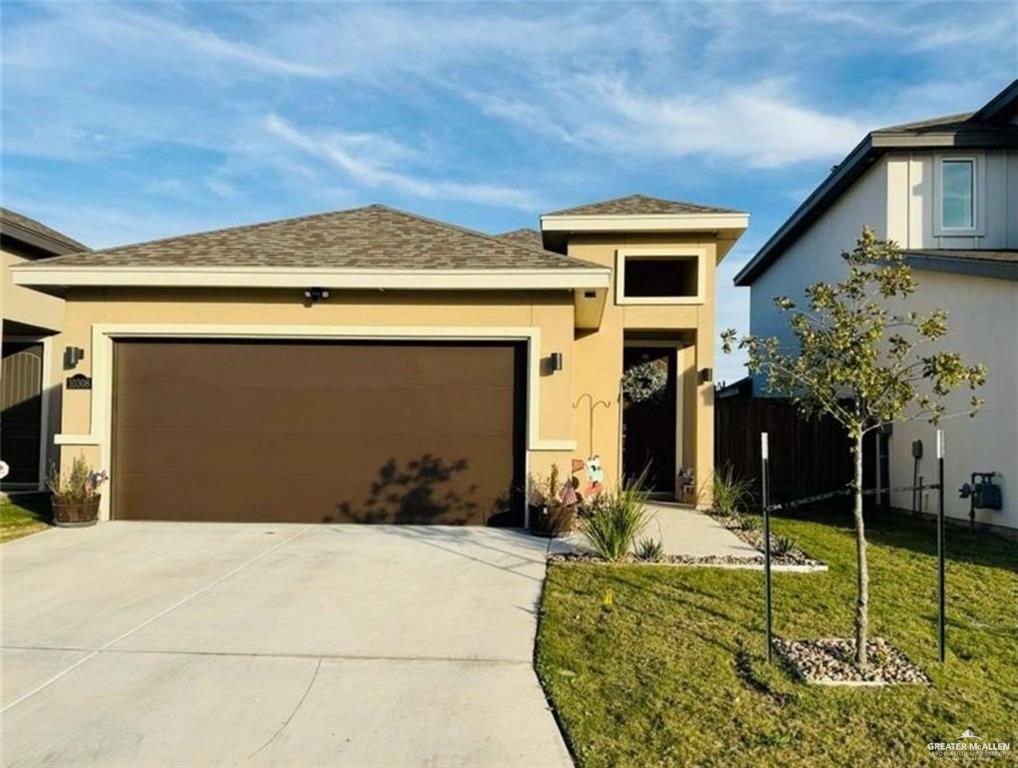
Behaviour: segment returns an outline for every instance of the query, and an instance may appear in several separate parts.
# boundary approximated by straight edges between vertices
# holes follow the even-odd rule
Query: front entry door
[[[676,390],[677,349],[673,347],[625,347],[624,352],[623,470],[626,481],[634,481],[646,472],[644,483],[645,490],[658,494],[674,495],[676,479],[676,421],[677,413]]]

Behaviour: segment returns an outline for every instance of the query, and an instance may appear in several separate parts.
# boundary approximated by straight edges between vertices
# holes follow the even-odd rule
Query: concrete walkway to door
[[[726,557],[760,557],[760,552],[748,544],[707,514],[687,506],[670,503],[650,502],[648,506],[647,524],[638,538],[649,538],[661,541],[666,555],[701,557],[705,556]],[[589,549],[589,544],[582,533],[574,532],[565,538],[555,541],[552,546],[554,552],[584,551]]]
[[[2,547],[2,765],[13,766],[569,766],[571,761],[532,667],[537,606],[544,576],[547,543],[513,531],[464,527],[332,526],[112,522],[89,529],[48,531]]]

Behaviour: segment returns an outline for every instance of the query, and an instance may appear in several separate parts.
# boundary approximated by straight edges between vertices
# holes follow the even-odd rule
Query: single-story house
[[[7,491],[35,491],[44,489],[52,439],[58,427],[60,406],[59,359],[55,364],[53,340],[64,328],[64,300],[58,296],[48,295],[12,283],[11,269],[15,266],[69,253],[88,250],[81,243],[31,218],[0,207],[0,320],[2,324],[2,367],[0,371],[0,458],[10,467],[8,476],[0,480],[0,489]]]
[[[64,324],[51,355],[74,362],[64,377],[61,429],[56,438],[65,467],[77,455],[111,474],[100,509],[102,518],[175,520],[525,524],[527,484],[558,466],[567,477],[575,460],[598,458],[607,486],[644,472],[651,491],[673,498],[692,477],[703,485],[713,469],[714,280],[717,265],[748,225],[746,213],[636,195],[543,215],[539,230],[491,236],[379,205],[68,255],[12,269],[14,283],[64,300]],[[626,407],[621,384],[624,370],[641,365],[652,395]]]
[[[978,417],[944,420],[947,484],[946,515],[968,523],[971,503],[955,491],[975,472],[996,472],[994,482],[1002,487],[1003,509],[975,509],[976,523],[1013,532],[1018,528],[1018,325],[1018,79],[976,111],[881,129],[868,134],[785,222],[736,276],[734,284],[751,288],[751,333],[793,342],[786,318],[772,303],[773,296],[802,297],[804,288],[818,281],[837,281],[845,272],[839,253],[852,248],[864,224],[873,228],[880,237],[898,242],[918,279],[918,292],[909,305],[920,312],[943,307],[948,313],[949,334],[943,345],[989,367],[989,378],[979,394],[987,403]],[[934,429],[922,420],[897,425],[883,437],[885,461],[875,474],[883,488],[911,485],[917,469],[912,450],[914,440],[924,442],[918,472],[929,482],[936,472]],[[935,513],[936,497],[928,492],[914,501],[910,490],[890,494],[891,507]],[[964,391],[950,405],[950,410],[963,411],[971,393]],[[765,395],[760,378],[752,382],[754,395]]]

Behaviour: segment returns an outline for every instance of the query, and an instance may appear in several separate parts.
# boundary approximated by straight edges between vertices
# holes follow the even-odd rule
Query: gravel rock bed
[[[869,668],[864,670],[857,666],[854,659],[855,639],[829,638],[827,639],[791,641],[774,639],[774,647],[806,682],[821,685],[872,686],[895,685],[932,685],[929,677],[908,659],[905,654],[880,637],[867,641],[870,660]]]
[[[740,539],[759,551],[763,552],[764,542],[762,529],[745,529],[737,519],[720,515],[712,514],[711,516]],[[778,546],[777,536],[772,533],[771,537],[772,562],[776,564],[812,566],[822,565],[822,563],[810,557],[797,547],[781,555],[776,555],[775,551]]]
[[[689,555],[666,555],[657,561],[643,561],[631,555],[617,563],[623,564],[702,566],[709,566],[762,569],[764,561],[763,555],[752,556],[712,555],[695,556]],[[588,552],[553,553],[547,558],[551,562],[561,562],[609,564],[598,555]],[[812,559],[791,559],[772,556],[772,567],[778,569],[792,567],[806,569],[826,570],[826,565]]]

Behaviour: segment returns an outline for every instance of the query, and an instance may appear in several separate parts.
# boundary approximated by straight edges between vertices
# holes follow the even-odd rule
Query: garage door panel
[[[118,471],[118,479],[125,472],[148,475],[162,474],[199,476],[214,475],[246,477],[255,466],[268,475],[298,478],[341,473],[376,479],[392,463],[404,471],[417,463],[431,463],[435,472],[455,465],[476,474],[491,466],[502,472],[507,434],[465,436],[453,434],[363,435],[357,440],[329,435],[283,434],[239,434],[235,432],[201,432],[201,439],[191,443],[195,433],[187,429],[166,430],[118,429],[118,454],[131,456],[125,466]],[[393,445],[394,436],[400,444]]]
[[[287,345],[283,344],[209,345],[151,341],[131,356],[136,364],[124,371],[121,380],[127,382],[217,384],[232,386],[256,386],[279,382],[279,368],[300,373],[300,384],[312,387],[378,387],[380,381],[391,383],[402,381],[420,386],[469,384],[485,386],[503,386],[513,375],[514,360],[511,347],[491,347],[479,358],[477,346],[424,347],[420,346],[312,343]],[[224,360],[220,353],[222,346],[244,347]],[[315,348],[315,355],[307,354],[310,348]]]
[[[134,342],[116,345],[114,516],[122,518],[203,520],[493,523],[522,524],[521,509],[506,513],[506,504],[519,485],[522,420],[517,394],[517,351],[510,346],[258,343]]]
[[[491,408],[493,399],[511,402],[512,388],[464,386],[337,388],[281,386],[271,387],[208,385],[157,382],[144,384],[145,398],[127,398],[118,411],[118,427],[125,429],[194,429],[276,434],[285,431],[355,435],[379,431],[389,434],[455,432],[466,434],[497,432],[508,435],[513,429],[512,410]],[[289,401],[286,409],[265,407],[271,402]],[[152,401],[160,403],[159,409],[151,408]]]
[[[311,510],[301,514],[301,522],[381,522],[385,523],[436,522],[447,524],[466,524],[486,520],[499,511],[512,488],[499,486],[501,478],[488,476],[452,477],[447,481],[445,471],[433,472],[427,462],[418,470],[399,462],[393,469],[356,488],[338,483],[330,476],[288,477],[276,475],[259,480],[227,474],[183,475],[164,474],[167,493],[151,494],[151,484],[146,475],[118,474],[118,504],[131,509],[143,506],[149,519],[196,520],[226,520],[256,522],[279,521],[280,509]]]

